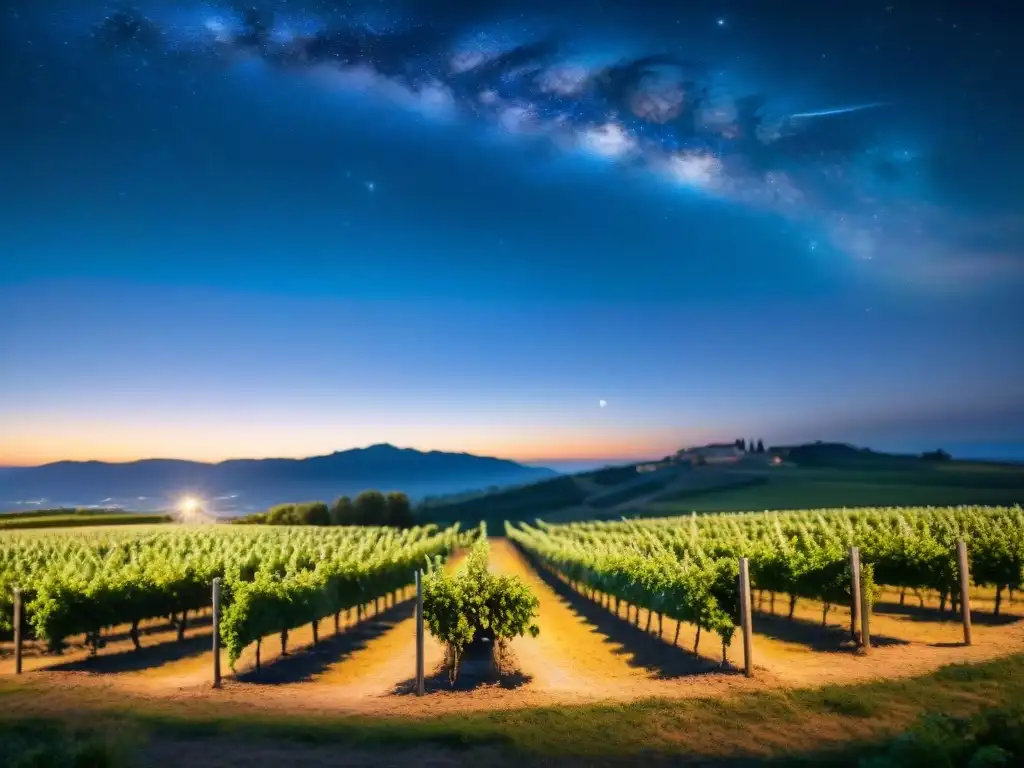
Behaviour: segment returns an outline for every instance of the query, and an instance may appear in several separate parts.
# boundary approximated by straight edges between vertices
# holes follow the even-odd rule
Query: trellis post
[[[961,539],[957,541],[957,551],[960,580],[960,600],[964,639],[964,644],[968,646],[972,645],[971,611],[969,590],[970,584],[969,559],[965,540]]]
[[[221,655],[219,625],[220,621],[221,599],[221,578],[216,576],[213,580],[212,593],[212,641],[213,663],[213,688],[221,688]]]
[[[743,641],[744,659],[744,672],[747,677],[753,677],[752,645],[751,600],[749,578],[749,566],[747,557],[740,557],[739,562],[740,607]]]
[[[416,696],[423,696],[425,687],[424,678],[424,625],[422,579],[422,572],[418,569],[415,574],[416,598]]]
[[[22,631],[23,619],[23,599],[21,589],[16,587],[13,591],[13,626],[15,658],[15,674],[22,674],[22,655],[23,635]]]
[[[855,546],[850,548],[851,592],[851,633],[856,644],[863,644],[862,631],[861,568],[859,548]]]

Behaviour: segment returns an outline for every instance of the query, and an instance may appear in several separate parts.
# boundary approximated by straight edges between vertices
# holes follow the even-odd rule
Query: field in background
[[[166,514],[136,513],[118,510],[74,509],[60,509],[56,510],[36,510],[25,512],[0,513],[0,530],[52,529],[107,526],[164,524],[173,522],[173,516]]]
[[[788,510],[872,506],[1024,505],[1024,466],[970,462],[933,463],[898,460],[890,465],[815,467],[741,462],[734,466],[674,466],[650,473],[638,473],[634,466],[617,467],[478,496],[448,504],[436,503],[419,511],[424,522],[475,524],[483,520],[494,531],[506,520],[565,522],[578,520],[617,519],[624,516],[661,516],[705,512],[760,510]]]
[[[543,521],[560,522],[753,510],[787,510],[871,506],[1024,505],[1024,466],[978,462],[928,462],[906,457],[885,458],[886,454],[872,454],[869,461],[844,462],[831,456],[814,465],[770,465],[761,457],[729,465],[675,465],[643,474],[632,464],[548,479],[527,485],[430,499],[416,507],[417,522],[445,526],[458,522],[466,528],[485,522],[492,531],[500,530],[505,521]],[[92,509],[32,511],[0,514],[0,529],[84,527],[172,522],[170,515]]]

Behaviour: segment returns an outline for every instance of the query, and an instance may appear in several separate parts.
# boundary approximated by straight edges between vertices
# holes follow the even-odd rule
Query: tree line
[[[741,451],[745,453],[757,453],[762,454],[766,452],[766,450],[762,440],[760,438],[755,442],[752,438],[749,442],[743,438],[735,439],[735,446]]]
[[[320,501],[278,504],[264,512],[251,515],[235,520],[236,524],[339,526],[387,526],[401,528],[413,527],[416,518],[409,497],[403,492],[383,493],[377,490],[368,490],[360,493],[354,499],[347,496],[340,497],[330,504]]]

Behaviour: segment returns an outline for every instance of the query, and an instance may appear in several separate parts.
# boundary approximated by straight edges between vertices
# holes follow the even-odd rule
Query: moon
[[[600,408],[604,408],[607,406],[607,402],[603,399],[599,399],[599,406]]]

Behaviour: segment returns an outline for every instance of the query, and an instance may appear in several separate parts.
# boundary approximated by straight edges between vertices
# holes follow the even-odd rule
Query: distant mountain
[[[522,465],[512,461],[462,453],[424,452],[382,444],[303,459],[236,459],[213,464],[180,460],[154,459],[123,463],[63,461],[31,468],[10,468],[0,474],[0,510],[20,510],[37,506],[118,506],[141,511],[173,507],[183,495],[202,497],[210,511],[225,513],[259,510],[284,501],[327,500],[368,489],[401,490],[414,498],[484,487],[517,485],[554,477],[559,474],[549,469]]]

